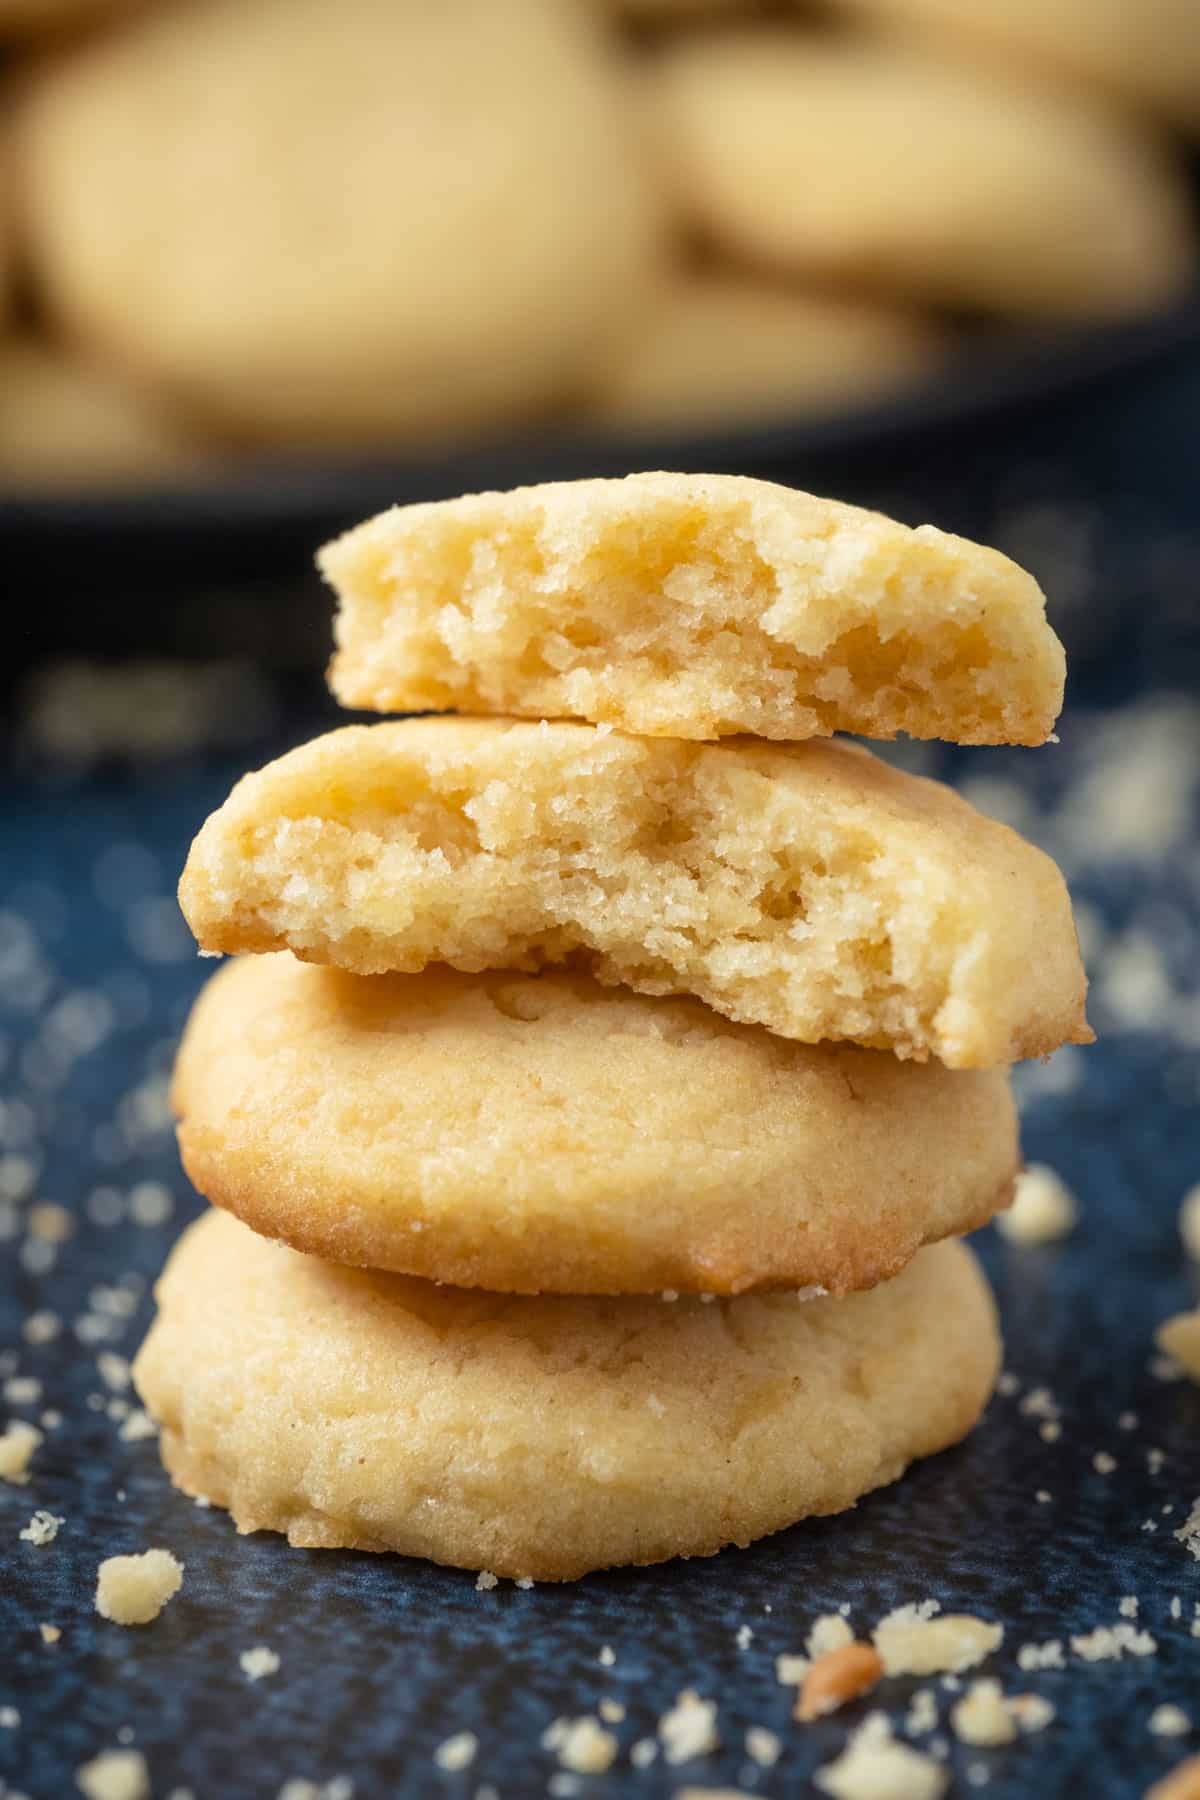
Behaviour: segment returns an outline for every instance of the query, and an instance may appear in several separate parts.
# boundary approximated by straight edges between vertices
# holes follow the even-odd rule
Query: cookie
[[[630,129],[622,75],[583,9],[539,0],[456,0],[437,6],[395,4],[393,0],[187,0],[184,5],[148,9],[40,72],[18,113],[17,140],[32,253],[46,297],[78,337],[163,380],[224,423],[254,437],[313,443],[455,436],[544,409],[588,382],[638,313],[658,234]]]
[[[15,339],[0,343],[0,483],[7,487],[119,486],[170,483],[198,475],[209,461],[203,445],[157,396],[115,373],[60,349],[31,340]]]
[[[1200,126],[1200,11],[1193,0],[1033,0],[837,0],[844,11],[881,23],[928,33],[932,41],[986,55],[992,61],[1002,58],[1016,70],[1033,68],[1085,82],[1120,99],[1147,107],[1189,132]]]
[[[671,282],[591,410],[594,421],[614,429],[666,433],[674,429],[749,426],[766,420],[849,411],[911,386],[940,366],[946,335],[915,314],[872,302],[788,289],[739,276],[698,274]]]
[[[1014,1104],[1004,1071],[951,1071],[849,1046],[804,1046],[727,1020],[693,999],[654,998],[600,986],[580,972],[462,974],[448,969],[367,978],[274,955],[239,959],[218,972],[199,999],[181,1045],[173,1091],[183,1163],[197,1189],[259,1231],[331,1260],[498,1291],[583,1293],[710,1292],[817,1286],[839,1293],[890,1277],[926,1242],[975,1229],[1008,1201],[1019,1158]]]
[[[899,733],[977,743],[1043,743],[1062,705],[1065,662],[1036,581],[999,553],[924,525],[914,530],[873,513],[746,477],[663,474],[552,484],[391,509],[325,547],[318,559],[340,602],[331,685],[343,704],[377,710],[443,710],[582,718],[649,735],[706,738],[741,732],[787,741],[842,731],[889,738]]]
[[[874,291],[1015,317],[1097,320],[1152,308],[1185,292],[1195,266],[1189,201],[1180,170],[1156,138],[1082,94],[1048,88],[986,68],[959,65],[886,40],[816,38],[781,28],[706,36],[664,51],[649,81],[647,110],[665,181],[683,216],[725,250],[767,267],[852,281]]]
[[[159,1314],[133,1368],[139,1395],[161,1426],[161,1454],[177,1486],[229,1509],[240,1531],[279,1530],[298,1546],[391,1550],[504,1576],[566,1581],[602,1567],[708,1554],[776,1531],[806,1516],[838,1512],[969,1431],[987,1401],[999,1362],[994,1302],[969,1251],[954,1242],[925,1249],[899,1277],[864,1294],[799,1303],[793,1294],[720,1301],[499,1296],[335,1267],[262,1239],[228,1216],[209,1213],[177,1245],[158,1288]]]
[[[179,890],[180,903],[202,949],[229,952],[280,950],[368,975],[444,962],[466,970],[547,966],[581,956],[601,979],[648,993],[692,993],[727,1016],[808,1043],[831,1037],[962,1068],[996,1065],[1090,1039],[1084,1015],[1085,982],[1066,887],[1049,858],[939,784],[896,771],[857,746],[819,741],[785,747],[741,740],[715,745],[629,737],[580,724],[431,718],[344,728],[312,741],[242,780],[194,840]]]

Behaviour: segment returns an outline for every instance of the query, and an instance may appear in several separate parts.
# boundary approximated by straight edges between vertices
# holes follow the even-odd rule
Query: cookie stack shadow
[[[134,1375],[176,1484],[298,1544],[390,1549],[515,1578],[568,1579],[601,1567],[712,1553],[854,1501],[969,1431],[988,1400],[1000,1358],[994,1304],[970,1252],[957,1241],[1007,1202],[1020,1157],[1008,1065],[1090,1037],[1069,898],[1050,860],[942,786],[899,772],[831,731],[1041,744],[1061,706],[1064,661],[1034,581],[994,551],[748,479],[659,475],[566,484],[395,510],[347,534],[321,557],[341,602],[332,686],[348,705],[437,714],[336,730],[243,779],[195,839],[180,899],[202,949],[235,955],[201,993],[180,1049],[174,1091],[183,1163],[211,1210],[173,1251]]]

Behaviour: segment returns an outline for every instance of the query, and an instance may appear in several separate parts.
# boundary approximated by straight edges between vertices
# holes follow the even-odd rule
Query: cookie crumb
[[[745,1748],[751,1759],[761,1767],[768,1768],[774,1766],[782,1753],[783,1745],[778,1735],[768,1729],[758,1726],[753,1726],[747,1729],[745,1736]]]
[[[597,1659],[601,1666],[608,1668],[614,1667],[616,1660],[616,1656],[611,1646],[605,1645],[600,1648]]]
[[[877,1649],[865,1642],[854,1641],[817,1658],[808,1670],[792,1716],[800,1722],[810,1722],[830,1713],[874,1688],[884,1674],[884,1662]]]
[[[110,1557],[99,1565],[94,1609],[103,1617],[124,1626],[148,1624],[157,1618],[167,1603],[181,1588],[184,1568],[169,1550],[151,1548],[142,1553]]]
[[[661,1716],[658,1722],[658,1735],[663,1745],[665,1760],[674,1765],[711,1752],[718,1748],[720,1741],[716,1725],[716,1703],[702,1698],[694,1689],[686,1689],[680,1693],[674,1706]]]
[[[967,1614],[934,1616],[939,1609],[934,1601],[899,1607],[880,1620],[871,1636],[888,1675],[914,1674],[920,1676],[944,1672],[957,1673],[977,1665],[999,1646],[1004,1636],[1003,1627]]]
[[[810,1659],[804,1655],[785,1653],[775,1657],[775,1670],[777,1682],[782,1685],[798,1685],[802,1683],[810,1665]]]
[[[64,1518],[40,1509],[32,1515],[29,1523],[18,1533],[20,1540],[29,1542],[37,1547],[45,1547],[54,1541],[60,1528],[65,1522]]]
[[[909,1735],[923,1735],[935,1729],[938,1723],[938,1714],[936,1697],[932,1689],[922,1688],[913,1693],[903,1727]]]
[[[438,1767],[447,1772],[456,1772],[466,1769],[474,1762],[478,1749],[478,1740],[474,1733],[463,1731],[444,1740],[434,1751],[434,1760]]]
[[[883,1796],[903,1796],[905,1800],[940,1800],[949,1782],[949,1772],[934,1758],[895,1740],[887,1716],[879,1712],[871,1714],[851,1736],[844,1751],[835,1761],[818,1769],[813,1778],[817,1786],[837,1800],[879,1800]]]
[[[1017,1729],[997,1680],[986,1678],[972,1682],[965,1695],[951,1710],[951,1726],[960,1741],[970,1745],[984,1747],[998,1746],[1013,1741],[1017,1735]]]
[[[1039,1245],[1060,1239],[1070,1234],[1077,1222],[1079,1209],[1075,1197],[1053,1169],[1043,1164],[1031,1164],[1017,1176],[1013,1202],[1010,1208],[996,1216],[997,1229],[1010,1241],[1024,1245]]]
[[[29,1464],[34,1453],[43,1440],[43,1434],[35,1427],[22,1420],[12,1420],[0,1438],[0,1480],[23,1486],[29,1479]]]
[[[281,1665],[281,1660],[277,1652],[265,1645],[257,1645],[239,1653],[239,1666],[250,1681],[255,1682],[275,1674]]]
[[[742,1624],[738,1629],[735,1635],[735,1642],[739,1650],[745,1650],[749,1648],[754,1636],[753,1629],[746,1624]]]
[[[16,1729],[20,1724],[20,1714],[16,1706],[4,1705],[0,1707],[0,1729]]]
[[[154,1421],[144,1409],[136,1408],[131,1411],[121,1427],[119,1434],[121,1441],[129,1443],[136,1442],[157,1436],[157,1426]]]
[[[147,1766],[141,1753],[135,1749],[104,1750],[76,1771],[76,1784],[87,1800],[148,1800],[151,1792]]]
[[[484,1592],[493,1590],[499,1586],[499,1579],[492,1571],[484,1570],[477,1575],[475,1583],[476,1591]]]
[[[1102,1475],[1108,1475],[1114,1472],[1118,1466],[1116,1459],[1109,1453],[1105,1451],[1097,1451],[1092,1458],[1092,1465],[1096,1472]]]
[[[1148,1729],[1152,1734],[1160,1736],[1180,1736],[1188,1734],[1192,1728],[1192,1721],[1189,1715],[1176,1705],[1167,1702],[1156,1707],[1151,1714],[1148,1723]]]
[[[1128,1622],[1122,1621],[1112,1626],[1099,1626],[1089,1633],[1070,1637],[1071,1650],[1085,1661],[1094,1662],[1111,1660],[1119,1661],[1125,1653],[1140,1657],[1156,1653],[1157,1643],[1150,1633],[1139,1630]]]
[[[43,1644],[51,1647],[60,1641],[62,1635],[61,1628],[51,1623],[43,1622],[38,1627]]]
[[[1020,1647],[1017,1654],[1017,1662],[1020,1669],[1027,1672],[1045,1669],[1063,1669],[1066,1664],[1061,1640],[1050,1640],[1040,1644],[1030,1642]]]
[[[620,1723],[626,1718],[626,1708],[623,1704],[608,1698],[602,1698],[598,1704],[598,1712],[601,1719],[607,1724]]]
[[[1194,1381],[1200,1381],[1200,1309],[1172,1315],[1156,1330],[1155,1339],[1160,1349],[1167,1354],[1173,1363]]]
[[[1139,1607],[1139,1601],[1136,1595],[1127,1595],[1121,1597],[1118,1603],[1118,1612],[1122,1618],[1132,1619],[1138,1617]]]
[[[635,1741],[630,1750],[630,1761],[633,1767],[640,1769],[648,1767],[656,1760],[658,1753],[658,1745],[656,1740],[648,1737]]]
[[[601,1726],[595,1718],[586,1715],[576,1718],[558,1718],[542,1735],[542,1746],[554,1751],[563,1768],[576,1773],[588,1774],[604,1772],[613,1764],[619,1748],[617,1738]]]

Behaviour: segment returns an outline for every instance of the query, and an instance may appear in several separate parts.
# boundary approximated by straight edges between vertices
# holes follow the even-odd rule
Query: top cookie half
[[[737,733],[794,741],[842,731],[889,739],[901,734],[973,744],[1041,744],[1050,735],[1062,703],[1065,659],[1034,578],[999,553],[926,525],[914,529],[861,509],[744,477],[655,473],[539,486],[390,509],[323,548],[318,563],[340,600],[330,685],[343,704],[380,711],[446,710],[588,720],[651,736],[709,739]]]

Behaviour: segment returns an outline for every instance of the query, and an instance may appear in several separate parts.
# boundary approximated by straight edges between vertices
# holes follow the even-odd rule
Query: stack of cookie
[[[321,564],[342,600],[332,686],[349,705],[462,712],[336,730],[245,778],[197,836],[180,889],[185,914],[205,951],[238,953],[200,997],[179,1056],[175,1091],[185,1168],[216,1206],[175,1251],[135,1374],[176,1482],[299,1544],[394,1549],[519,1578],[568,1579],[595,1567],[712,1552],[852,1502],[969,1430],[988,1398],[999,1358],[993,1304],[969,1252],[953,1241],[1005,1205],[1019,1158],[1008,1064],[1087,1037],[1082,974],[1066,888],[1045,856],[941,786],[902,774],[831,732],[941,736],[971,743],[1044,742],[1062,701],[1063,657],[1035,582],[994,551],[750,479],[653,475],[536,488],[391,511],[328,547]]]

